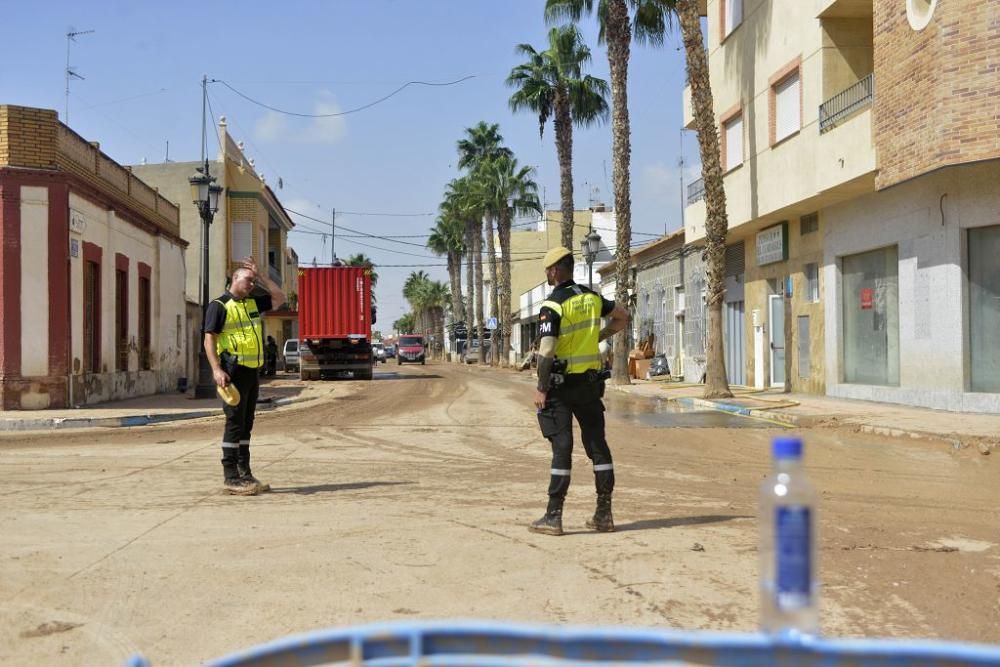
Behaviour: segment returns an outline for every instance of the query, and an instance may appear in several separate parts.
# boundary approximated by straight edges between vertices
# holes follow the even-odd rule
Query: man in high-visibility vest
[[[239,391],[239,402],[235,405],[224,404],[226,420],[222,444],[225,493],[237,495],[254,495],[271,489],[269,485],[263,484],[253,476],[250,466],[250,441],[259,389],[259,372],[265,361],[265,348],[262,327],[262,313],[281,307],[287,298],[280,287],[263,274],[258,274],[255,261],[248,257],[233,274],[228,290],[206,308],[203,330],[205,351],[217,386],[224,387],[231,383]],[[267,296],[251,297],[251,292],[258,281],[268,292]]]
[[[562,508],[570,483],[573,444],[572,421],[574,416],[580,426],[584,448],[593,465],[597,498],[596,512],[586,526],[601,532],[614,531],[611,498],[615,480],[612,457],[605,436],[604,406],[601,400],[604,390],[605,374],[598,343],[624,329],[629,318],[624,308],[573,281],[573,259],[571,251],[562,246],[548,251],[543,260],[547,283],[555,288],[541,306],[539,317],[538,383],[534,401],[542,434],[551,442],[552,452],[548,506],[543,517],[529,525],[531,532],[562,536]],[[608,324],[601,329],[601,318],[609,318]]]

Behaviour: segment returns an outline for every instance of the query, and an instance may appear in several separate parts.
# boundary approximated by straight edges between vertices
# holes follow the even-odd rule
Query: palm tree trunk
[[[498,301],[497,264],[495,249],[494,220],[492,214],[486,217],[486,227],[487,250],[489,258],[490,288],[490,311],[492,317],[497,318],[499,309]],[[490,365],[495,366],[497,362],[497,355],[494,353],[490,355]],[[491,352],[495,352],[495,346],[491,343]]]
[[[705,193],[706,215],[706,292],[707,306],[706,381],[704,397],[709,398],[732,397],[727,379],[724,356],[722,310],[725,286],[725,243],[728,225],[718,138],[715,122],[706,51],[704,47],[696,0],[680,0],[676,6],[686,53],[687,71],[699,144]]]
[[[561,234],[561,245],[573,251],[574,211],[572,170],[572,146],[573,136],[572,119],[569,101],[565,91],[560,90],[556,92],[554,107],[554,116],[555,138],[560,171],[560,195],[562,219]]]
[[[475,277],[476,285],[476,329],[480,338],[480,344],[482,344],[485,321],[484,307],[483,303],[484,297],[483,272],[482,259],[482,241],[483,225],[482,220],[478,220],[474,240]]]
[[[616,302],[623,305],[631,311],[629,296],[631,223],[630,196],[630,132],[627,102],[627,78],[630,49],[630,23],[625,0],[609,0],[606,21],[606,33],[612,92],[613,184],[617,232],[616,245]],[[614,336],[612,383],[617,384],[630,384],[628,369],[628,338],[624,335]]]
[[[500,305],[499,329],[500,333],[497,344],[495,348],[500,359],[500,364],[503,368],[508,366],[508,351],[511,334],[511,293],[510,270],[511,250],[510,246],[511,234],[511,213],[510,208],[504,208],[498,220],[498,233],[501,250]]]
[[[468,294],[465,305],[465,320],[470,330],[474,320],[475,312],[474,288],[475,284],[474,275],[475,258],[474,245],[474,222],[466,222],[465,230],[466,234],[466,281]]]
[[[449,275],[449,282],[451,294],[451,310],[454,321],[458,321],[463,318],[461,299],[461,257],[457,252],[449,251],[447,255],[447,267]]]

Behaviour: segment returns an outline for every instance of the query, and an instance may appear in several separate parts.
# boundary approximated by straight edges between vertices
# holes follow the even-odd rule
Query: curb
[[[154,413],[130,415],[119,417],[101,417],[95,418],[77,417],[44,418],[20,420],[16,419],[0,419],[0,432],[19,432],[43,430],[57,430],[91,428],[112,428],[145,426],[168,422],[188,420],[222,415],[222,407],[210,409],[173,413]],[[262,410],[271,410],[296,403],[315,399],[317,397],[289,397],[258,404],[258,412]]]
[[[795,415],[790,413],[765,409],[751,408],[737,404],[692,397],[677,397],[670,400],[684,407],[709,409],[721,411],[746,417],[761,419],[778,423],[787,427],[796,427],[805,428],[813,425],[816,419],[810,416]]]

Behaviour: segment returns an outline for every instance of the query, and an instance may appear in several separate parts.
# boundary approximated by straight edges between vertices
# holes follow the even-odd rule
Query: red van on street
[[[396,357],[398,365],[402,365],[404,362],[425,364],[425,360],[426,350],[422,336],[416,335],[402,335],[399,337]]]

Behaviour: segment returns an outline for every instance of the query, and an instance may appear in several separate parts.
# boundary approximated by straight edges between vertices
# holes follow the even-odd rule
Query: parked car
[[[418,335],[404,335],[399,337],[397,355],[397,364],[400,365],[405,362],[410,363],[418,363],[425,364],[425,356],[426,352],[423,337]]]
[[[299,371],[299,343],[298,339],[289,339],[285,341],[283,350],[284,366],[285,372]]]
[[[373,358],[373,363],[377,363],[380,362],[384,364],[387,360],[386,351],[384,345],[377,342],[372,344]]]

